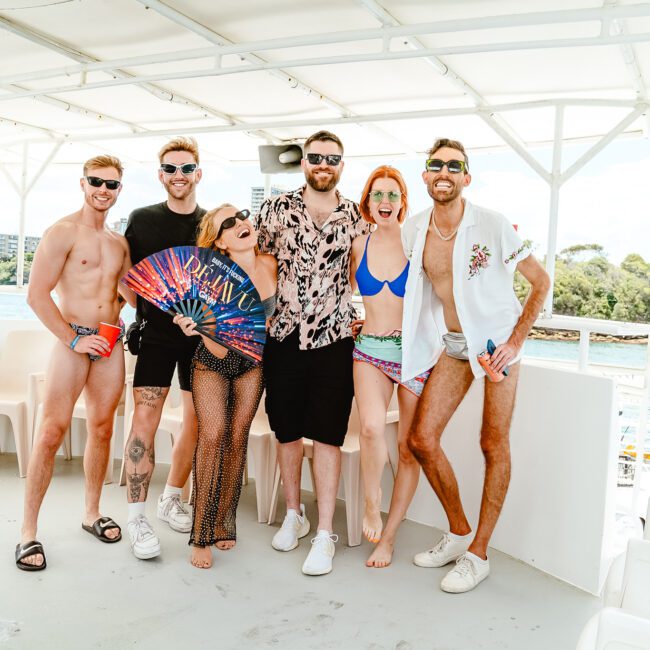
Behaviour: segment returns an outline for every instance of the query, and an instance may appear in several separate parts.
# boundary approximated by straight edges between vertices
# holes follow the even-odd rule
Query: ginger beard
[[[335,167],[330,166],[322,167],[322,163],[310,169],[305,169],[305,175],[306,181],[312,189],[318,192],[328,192],[334,189],[338,183],[340,178],[342,165]]]

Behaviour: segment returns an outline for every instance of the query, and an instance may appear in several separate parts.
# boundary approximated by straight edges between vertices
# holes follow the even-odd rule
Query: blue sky
[[[611,262],[618,263],[630,252],[637,252],[650,261],[650,230],[648,224],[650,213],[650,144],[647,139],[615,141],[591,161],[563,187],[560,197],[558,241],[558,250],[573,244],[596,243],[603,245]],[[515,153],[503,152],[469,154],[473,181],[464,194],[473,202],[503,213],[512,222],[518,224],[521,235],[534,241],[540,256],[546,251],[549,204],[549,187]],[[78,209],[81,199],[78,181],[80,170],[76,165],[52,165],[38,181],[28,199],[26,229],[27,235],[40,235],[45,228],[58,219]],[[203,179],[198,190],[199,203],[208,209],[226,201],[241,207],[249,207],[251,186],[263,184],[263,177],[256,165],[221,165],[210,163],[204,165]],[[420,175],[424,160],[348,158],[339,188],[347,197],[357,200],[369,173],[379,164],[391,164],[402,171],[409,187],[411,210],[413,214],[431,205]],[[165,195],[157,180],[155,151],[149,165],[127,166],[124,177],[124,189],[109,217],[109,223],[125,216],[134,208],[162,201]],[[19,205],[17,196],[4,177],[0,175],[0,185],[4,199],[0,232],[17,232]],[[274,184],[291,189],[303,183],[302,174],[284,174],[274,177]],[[588,148],[584,146],[566,146],[564,169]],[[532,152],[546,163],[550,157],[549,149]]]

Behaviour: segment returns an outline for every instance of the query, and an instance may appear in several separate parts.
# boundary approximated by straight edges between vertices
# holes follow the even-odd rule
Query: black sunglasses
[[[233,228],[238,220],[244,221],[250,218],[250,210],[245,209],[238,212],[234,215],[223,220],[217,233],[216,239],[218,240],[221,236],[224,230],[227,230]]]
[[[338,166],[342,159],[342,155],[338,155],[330,154],[326,155],[317,153],[308,153],[305,157],[311,165],[319,165],[324,158],[327,165],[334,166]]]
[[[94,176],[86,176],[85,179],[91,187],[100,187],[105,184],[107,189],[112,190],[117,190],[121,185],[121,181],[109,179],[111,180],[104,179]]]
[[[426,170],[432,172],[440,172],[446,165],[449,173],[454,174],[463,172],[467,170],[467,165],[464,161],[456,160],[445,161],[438,159],[428,159],[426,162]]]
[[[160,168],[165,174],[174,175],[179,168],[183,175],[188,175],[194,172],[198,167],[198,163],[186,163],[181,165],[177,165],[169,163],[161,163]]]

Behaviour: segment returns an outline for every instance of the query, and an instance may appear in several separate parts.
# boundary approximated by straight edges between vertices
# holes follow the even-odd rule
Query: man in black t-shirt
[[[172,321],[172,317],[138,296],[137,311],[138,319],[145,321],[133,381],[134,409],[132,425],[125,449],[127,496],[129,507],[128,530],[134,555],[140,559],[149,559],[160,555],[160,542],[145,515],[145,502],[155,462],[154,437],[160,421],[164,403],[169,391],[173,374],[176,366],[182,395],[183,423],[181,434],[174,439],[171,467],[164,492],[158,499],[157,516],[179,532],[188,532],[191,528],[191,514],[181,501],[181,493],[190,473],[196,444],[197,426],[190,388],[190,365],[198,337],[187,337]],[[175,246],[195,245],[198,224],[206,211],[198,206],[196,200],[196,186],[201,178],[197,142],[190,138],[176,138],[165,145],[159,153],[160,165],[158,176],[167,192],[167,200],[162,203],[134,210],[130,215],[125,235],[130,247],[131,259],[134,264],[153,253]]]

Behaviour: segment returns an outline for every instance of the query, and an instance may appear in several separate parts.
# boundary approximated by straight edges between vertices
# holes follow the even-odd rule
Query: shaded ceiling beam
[[[99,65],[106,72],[126,84],[134,84],[161,100],[179,104],[200,112],[223,120],[231,125],[237,122],[233,117],[207,106],[195,102],[188,98],[147,82],[139,82],[132,74],[112,65],[104,66],[102,62],[86,53],[54,39],[31,28],[0,16],[0,28],[56,53],[79,62],[82,66],[76,66],[81,77],[82,88],[86,70],[85,66]],[[0,86],[18,81],[15,74],[13,80],[0,76]],[[27,91],[22,91],[13,95],[38,97],[48,93],[31,94]]]
[[[620,50],[638,101],[647,101],[648,97],[648,92],[643,75],[633,44],[621,44]],[[603,21],[602,28],[604,32],[617,35],[629,33],[625,19],[615,19],[610,22]],[[650,112],[647,112],[645,118],[646,137],[650,136]],[[618,0],[604,0],[604,6],[609,7],[618,6]]]
[[[563,22],[575,22],[609,20],[617,18],[650,17],[650,2],[639,5],[605,8],[487,17],[373,29],[356,30],[272,39],[230,45],[124,58],[99,63],[90,61],[78,66],[70,66],[16,75],[7,75],[0,77],[0,83],[7,83],[42,79],[94,71],[113,71],[125,67],[136,67],[150,64],[206,58],[211,58],[233,54],[239,55],[263,51],[369,40],[387,40],[412,36],[494,28],[530,26]],[[650,40],[648,33],[632,34],[614,36],[606,34],[590,37],[492,43],[430,49],[424,51],[416,56],[438,56],[442,55],[482,53],[501,51],[630,43]],[[0,26],[10,30],[7,19],[0,17]],[[54,46],[61,49],[61,43]],[[294,61],[291,65],[299,65]]]
[[[625,43],[620,45],[620,50],[625,64],[630,76],[635,93],[638,101],[646,101],[648,98],[648,93],[640,66],[632,44]],[[610,35],[628,35],[629,33],[624,19],[620,18],[607,21],[604,20],[602,26],[603,34]],[[617,7],[619,0],[604,0],[604,7],[608,8]]]
[[[437,118],[440,117],[478,115],[485,110],[477,107],[458,107],[446,109],[434,109],[396,113],[370,114],[347,118],[343,117],[317,118],[298,120],[280,120],[234,125],[208,125],[200,127],[182,128],[184,134],[216,133],[249,131],[254,128],[265,129],[290,129],[304,127],[315,127],[331,125],[347,125],[351,124]],[[547,107],[579,105],[626,107],[642,113],[650,108],[647,103],[621,102],[612,102],[605,100],[544,100],[514,104],[492,105],[489,110],[504,112],[510,110],[532,109]],[[114,139],[114,140],[174,135],[178,133],[178,128],[153,130],[140,133],[86,133],[75,136],[65,136],[65,142],[89,142]],[[25,141],[0,142],[0,147],[8,147]],[[583,141],[601,138],[600,133],[579,140]],[[545,142],[535,142],[535,146],[545,144]]]
[[[592,159],[628,127],[633,123],[645,112],[650,108],[647,104],[639,104],[633,111],[616,125],[591,148],[562,173],[561,182],[563,184]]]
[[[142,76],[134,76],[128,79],[115,79],[81,85],[75,84],[19,92],[0,96],[0,101],[39,96],[45,94],[55,94],[134,84],[139,84],[178,79],[206,78],[294,67],[304,67],[388,60],[405,60],[445,54],[455,54],[462,50],[472,49],[473,45],[456,47],[434,48],[418,51],[414,50],[395,52],[381,52],[352,55],[330,56],[311,58],[300,58],[295,60],[242,65],[229,68],[208,68],[197,70],[164,73]],[[650,41],[650,33],[606,37],[606,39],[599,38],[565,39],[552,41],[516,43],[517,49],[562,48],[580,46],[594,46],[618,44],[625,42]],[[489,45],[490,51],[502,51],[509,48],[509,44],[496,44]],[[0,77],[0,84],[6,81]],[[219,51],[212,49],[213,55]]]
[[[40,34],[30,28],[18,24],[0,16],[0,28],[10,32],[35,44],[81,63],[96,62],[96,60],[69,46],[58,43],[46,35]],[[43,95],[36,98],[40,102],[47,103],[62,109],[67,112],[75,112],[96,119],[110,121],[121,126],[126,126],[132,130],[143,129],[137,125],[106,114],[99,114],[84,107]],[[2,83],[2,87],[10,92],[26,91],[30,89],[11,83]]]
[[[93,111],[82,106],[68,102],[52,97],[45,95],[34,97],[34,101],[51,105],[64,111],[81,115],[98,121],[109,122],[116,124],[120,126],[125,126],[134,132],[147,129],[134,123],[119,119],[104,113],[100,114]],[[15,92],[30,91],[26,87],[16,84],[5,84],[0,87],[10,92]]]
[[[38,132],[49,137],[49,140],[60,137],[60,134],[50,129],[8,118],[0,116],[0,126],[4,123],[25,130]]]
[[[234,42],[215,32],[204,25],[161,2],[157,0],[135,0],[138,2],[155,11],[180,26],[205,39],[211,43],[220,47],[234,45]],[[282,69],[271,69],[269,74],[286,84],[291,88],[298,90],[313,98],[342,117],[352,117],[356,114],[347,107],[341,104]],[[399,144],[401,148],[411,149],[410,145],[399,140],[389,133],[377,127],[373,126],[380,136],[394,141]],[[253,64],[265,64],[269,62],[253,52],[243,54],[243,59]]]
[[[463,78],[449,65],[436,56],[425,57],[424,61],[429,65],[440,75],[446,79],[467,96],[476,106],[485,107],[489,106],[489,102],[470,84]],[[510,142],[515,142],[519,153],[524,147],[524,141],[506,120],[494,113],[482,114],[483,120],[491,127],[495,123],[498,127],[499,136],[506,132]],[[402,24],[376,0],[358,0],[359,3],[385,26],[396,27]],[[415,50],[427,50],[426,46],[416,37],[407,37],[405,42],[409,44]],[[539,173],[539,169],[534,170]]]
[[[147,8],[153,10],[176,24],[201,37],[220,48],[227,46],[236,46],[237,44],[182,13],[158,0],[135,0]],[[280,69],[273,69],[270,73],[294,89],[300,90],[306,94],[315,98],[326,106],[342,116],[351,116],[350,110],[334,101],[309,85],[302,82],[294,76]],[[243,52],[241,58],[255,64],[264,64],[268,62],[252,52]]]

